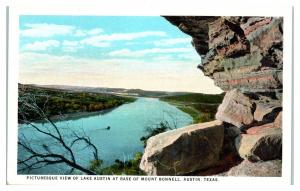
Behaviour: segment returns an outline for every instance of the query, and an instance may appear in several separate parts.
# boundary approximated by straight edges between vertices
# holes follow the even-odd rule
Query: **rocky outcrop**
[[[165,18],[182,31],[192,37],[192,42],[195,48],[201,57],[202,62],[199,67],[205,75],[213,79],[215,84],[227,92],[222,105],[219,108],[216,118],[223,121],[239,126],[251,125],[255,122],[272,122],[281,110],[282,80],[282,69],[283,63],[282,59],[283,45],[283,33],[282,29],[283,21],[282,17],[191,17],[185,16],[181,17],[171,16],[165,16]]]
[[[245,176],[264,177],[279,177],[281,176],[282,168],[282,161],[280,160],[263,161],[254,163],[247,160],[244,160],[243,162],[236,166],[230,169],[225,175],[230,176]]]
[[[216,85],[227,91],[235,88],[244,91],[257,93],[266,92],[277,95],[277,97],[281,97],[282,87],[282,54],[283,46],[282,39],[283,33],[282,29],[283,19],[279,17],[187,17],[165,16],[165,18],[184,32],[193,37],[192,43],[202,59],[202,63],[198,66],[206,75],[214,79]]]
[[[223,99],[222,103],[218,108],[216,115],[216,119],[232,124],[238,127],[248,127],[258,122],[263,123],[268,123],[274,121],[279,112],[281,112],[282,108],[280,100],[275,100],[269,97],[260,95],[256,95],[252,93],[242,93],[239,89],[234,89],[227,92]]]
[[[282,128],[273,128],[275,127],[274,123],[270,123],[260,126],[256,126],[252,127],[246,131],[246,134],[241,134],[235,141],[236,148],[239,154],[242,158],[247,159],[251,161],[264,161],[268,160],[281,159],[282,151]]]
[[[207,76],[214,80],[215,84],[226,92],[223,102],[219,107],[216,116],[217,121],[207,124],[200,124],[158,135],[149,139],[140,167],[151,175],[163,175],[186,174],[202,175],[225,174],[233,176],[281,176],[281,160],[282,150],[282,107],[281,100],[282,94],[283,42],[283,17],[233,17],[189,16],[164,16],[168,21],[192,37],[192,43],[201,58],[201,63],[197,66]],[[223,126],[215,124],[223,120]],[[229,173],[219,172],[227,170],[230,168]],[[221,128],[225,133],[221,135]],[[212,148],[207,145],[217,146]],[[244,161],[240,163],[241,157]]]
[[[186,127],[173,130],[159,134],[148,139],[146,148],[139,167],[149,175],[180,175],[192,172],[196,170],[208,168],[218,162],[223,143],[224,133],[224,129],[221,121],[214,121],[205,123],[193,125]]]
[[[199,17],[185,16],[165,16],[166,19],[171,23],[176,26],[182,31],[187,34],[189,34],[193,38],[192,42],[196,50],[201,57],[205,56],[208,51],[209,47],[209,39],[208,35],[209,31],[209,26],[207,25],[211,22],[215,21],[219,17],[203,16]]]

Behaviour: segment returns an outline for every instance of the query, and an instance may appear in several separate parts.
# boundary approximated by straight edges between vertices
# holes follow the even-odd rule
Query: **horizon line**
[[[65,86],[74,87],[91,88],[99,88],[116,89],[133,90],[138,90],[154,92],[161,92],[178,93],[198,93],[210,95],[218,95],[224,93],[224,91],[223,91],[220,93],[216,93],[210,94],[212,93],[206,93],[191,91],[176,91],[158,90],[153,90],[138,88],[128,88],[116,87],[112,87],[94,86],[88,86],[72,85],[58,84],[60,85],[51,84],[45,85],[47,84],[40,84],[24,83],[18,82],[18,84],[25,85],[45,86]]]

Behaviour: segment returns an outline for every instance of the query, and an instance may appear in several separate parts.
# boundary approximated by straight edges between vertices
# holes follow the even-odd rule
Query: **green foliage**
[[[224,95],[224,93],[220,94],[209,94],[195,93],[192,93],[188,94],[172,96],[168,96],[161,98],[161,100],[166,101],[176,101],[186,103],[209,103],[214,104],[221,103],[223,99]]]
[[[162,121],[164,122],[160,122],[160,123],[153,126],[147,126],[145,129],[145,130],[147,134],[139,139],[143,142],[144,146],[145,147],[146,147],[146,143],[149,138],[156,135],[160,133],[162,133],[168,130],[171,130],[172,128],[167,121]]]
[[[145,173],[139,169],[139,165],[142,157],[142,153],[136,153],[133,159],[124,162],[118,159],[116,159],[114,164],[108,167],[103,168],[99,167],[95,169],[95,172],[100,175],[145,175]]]
[[[132,102],[136,99],[133,98],[116,96],[110,94],[96,93],[78,92],[61,90],[24,85],[19,85],[19,108],[21,103],[20,99],[27,96],[34,96],[36,103],[39,107],[43,109],[47,116],[51,116],[65,114],[80,112],[90,112],[99,111],[112,108],[126,103]],[[40,119],[38,113],[30,110],[24,111],[23,112],[28,120],[36,120]],[[19,119],[23,119],[23,116],[19,115]]]
[[[224,96],[224,93],[220,94],[208,94],[195,93],[191,94],[187,94],[183,95],[171,96],[161,98],[161,100],[166,101],[174,105],[184,112],[190,114],[193,119],[193,123],[201,123],[211,121],[215,119],[215,115],[217,111],[217,109],[219,105],[222,101]]]
[[[100,169],[103,162],[102,160],[94,160],[90,161],[90,163],[89,170],[94,171],[96,171],[99,167]]]
[[[196,123],[196,122],[200,122],[200,116],[199,111],[192,107],[183,105],[179,105],[178,108],[182,111],[188,114],[193,118],[193,122]]]

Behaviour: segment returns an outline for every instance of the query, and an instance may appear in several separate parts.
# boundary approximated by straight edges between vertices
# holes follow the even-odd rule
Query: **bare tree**
[[[63,152],[58,152],[53,150],[50,146],[45,143],[41,143],[41,148],[37,149],[35,145],[29,140],[27,138],[24,134],[20,133],[18,138],[18,142],[19,148],[23,149],[26,153],[26,157],[18,158],[18,165],[22,166],[17,170],[30,172],[32,170],[55,164],[64,164],[72,168],[71,169],[70,174],[75,169],[87,174],[92,175],[96,174],[95,172],[79,164],[76,159],[74,149],[73,150],[74,145],[80,142],[86,146],[83,148],[90,148],[93,155],[94,160],[100,163],[97,147],[93,144],[88,136],[84,133],[83,135],[79,135],[74,131],[70,131],[70,134],[72,137],[71,141],[66,141],[65,138],[60,129],[45,113],[45,108],[49,97],[46,95],[41,95],[45,97],[45,99],[43,106],[38,106],[36,96],[32,94],[26,93],[19,97],[19,106],[18,110],[19,116],[19,122],[26,124],[34,129],[38,133],[52,140]],[[50,125],[45,128],[41,128],[30,120],[27,119],[28,112],[34,112],[38,114],[39,118],[46,121]]]

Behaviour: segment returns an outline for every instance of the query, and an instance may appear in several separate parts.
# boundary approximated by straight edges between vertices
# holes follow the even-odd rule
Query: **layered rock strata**
[[[217,121],[213,122],[209,125],[201,124],[172,131],[172,133],[163,133],[149,139],[140,167],[150,175],[179,175],[183,174],[202,175],[211,175],[215,174],[235,176],[281,176],[282,140],[282,106],[281,102],[282,96],[283,42],[283,19],[279,17],[231,17],[191,16],[164,16],[168,21],[192,37],[192,43],[201,58],[201,63],[197,66],[207,76],[214,80],[215,84],[226,92],[223,102],[219,107],[216,116]],[[177,166],[176,170],[167,170],[158,164],[161,160],[170,167]],[[203,132],[211,132],[208,134],[202,135]],[[214,149],[209,146],[215,145]],[[214,131],[218,128],[218,133]]]
[[[203,61],[199,64],[199,68],[203,71],[205,75],[214,79],[216,85],[226,91],[236,88],[246,92],[263,93],[268,92],[280,97],[282,90],[282,59],[283,45],[282,36],[283,32],[282,29],[283,19],[274,17],[191,17],[185,16],[181,17],[173,16],[165,16],[166,19],[179,28],[183,32],[192,36],[192,43]]]

